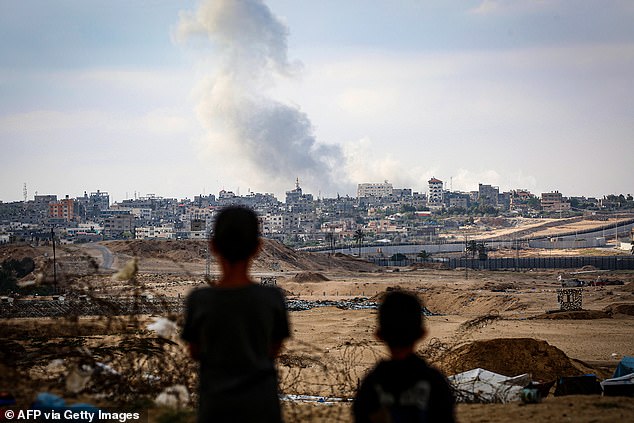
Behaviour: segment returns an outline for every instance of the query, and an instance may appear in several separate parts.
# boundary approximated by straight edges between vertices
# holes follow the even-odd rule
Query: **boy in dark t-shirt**
[[[218,214],[210,244],[222,270],[222,276],[215,285],[196,290],[187,297],[185,324],[181,337],[189,343],[191,357],[200,361],[199,376],[199,399],[198,422],[282,422],[277,387],[277,376],[274,361],[282,345],[283,340],[289,336],[289,327],[284,297],[277,288],[261,286],[250,279],[248,272],[250,263],[260,249],[259,226],[257,216],[252,210],[241,207],[227,207]]]
[[[386,343],[390,351],[391,359],[382,361],[365,377],[358,390],[353,407],[354,418],[357,423],[386,423],[390,422],[401,423],[454,422],[454,399],[448,383],[443,375],[435,369],[428,366],[425,361],[414,353],[415,344],[424,337],[425,333],[422,322],[421,305],[416,296],[400,291],[394,291],[387,294],[379,310],[379,326],[376,333],[377,337]]]

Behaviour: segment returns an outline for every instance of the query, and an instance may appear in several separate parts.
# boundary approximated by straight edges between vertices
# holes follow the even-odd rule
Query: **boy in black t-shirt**
[[[454,422],[454,400],[450,386],[443,375],[435,369],[429,367],[425,361],[414,353],[415,344],[425,336],[421,312],[421,304],[416,296],[400,291],[394,291],[387,294],[379,310],[379,326],[376,333],[377,337],[386,343],[390,351],[391,359],[379,363],[364,379],[357,393],[353,407],[354,418],[357,423],[379,423],[398,422],[403,423]]]
[[[241,207],[227,207],[221,211],[216,220],[210,246],[222,270],[222,276],[215,285],[196,290],[187,297],[185,323],[181,337],[188,342],[192,357],[200,362],[198,422],[249,422],[276,423],[281,422],[277,375],[274,362],[285,338],[289,336],[288,318],[283,294],[276,288],[263,286],[252,281],[248,273],[250,263],[259,251],[260,246],[258,217],[252,210]]]

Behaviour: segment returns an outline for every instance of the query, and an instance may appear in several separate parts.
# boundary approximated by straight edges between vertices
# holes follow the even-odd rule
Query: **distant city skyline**
[[[357,183],[389,181],[395,186],[426,192],[428,179],[436,177],[454,190],[475,191],[479,183],[499,186],[500,190],[527,189],[536,194],[558,190],[565,196],[597,196],[634,193],[631,159],[634,153],[634,3],[616,0],[567,2],[562,0],[540,2],[521,0],[364,2],[355,0],[312,2],[278,0],[147,2],[30,1],[0,3],[0,202],[22,201],[24,182],[30,193],[78,196],[102,188],[115,201],[151,193],[170,198],[187,198],[221,191],[272,193],[281,199],[298,177],[304,190],[320,197],[355,196]]]
[[[93,194],[100,194],[109,196],[110,204],[120,203],[125,200],[131,200],[154,197],[158,198],[182,200],[193,200],[195,197],[202,196],[206,197],[212,195],[218,199],[223,193],[232,194],[238,197],[244,197],[254,194],[272,195],[279,201],[284,202],[287,193],[296,189],[298,181],[294,181],[292,186],[289,186],[282,194],[277,194],[270,191],[260,191],[248,190],[244,192],[236,190],[222,188],[218,191],[214,192],[203,192],[191,195],[168,195],[158,192],[143,193],[139,191],[126,192],[124,196],[120,198],[113,196],[111,191],[105,187],[89,190],[85,190],[80,193],[74,194],[63,191],[49,192],[30,191],[27,185],[27,201],[33,201],[35,196],[49,196],[54,195],[60,200],[67,196],[70,198],[78,198]],[[568,195],[564,192],[556,189],[550,191],[538,192],[528,191],[533,195],[538,198],[544,194],[560,193],[564,198],[578,197],[593,198],[599,200],[610,195],[619,195],[630,196],[633,194],[624,192],[618,193],[604,193],[596,196],[583,194],[577,195]],[[415,193],[429,195],[429,185],[420,190],[407,186],[391,186],[395,190],[405,189]],[[478,193],[478,185],[471,189],[464,190],[450,189],[451,188],[443,183],[443,191],[454,193]],[[336,198],[337,194],[332,196],[326,195],[322,195],[302,188],[301,183],[299,185],[304,194],[309,194],[316,199],[329,198]],[[499,194],[525,190],[522,188],[500,189]],[[358,192],[348,194],[338,194],[343,197],[359,198]],[[24,200],[24,186],[23,189],[23,197],[10,202],[18,202]],[[377,181],[369,184],[374,185],[381,184],[388,181],[379,182]],[[491,184],[481,184],[481,185],[491,187]],[[499,188],[493,184],[492,188]]]

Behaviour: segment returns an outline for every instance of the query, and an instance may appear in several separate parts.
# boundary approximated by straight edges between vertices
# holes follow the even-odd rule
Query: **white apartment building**
[[[268,213],[261,217],[262,229],[262,233],[267,234],[282,233],[287,230],[295,230],[300,228],[300,224],[303,222],[300,214],[294,213],[282,213],[276,214]]]
[[[386,181],[383,183],[366,183],[358,184],[357,196],[358,198],[367,197],[385,197],[393,194],[393,188],[392,184]]]
[[[139,227],[135,228],[135,239],[175,239],[175,233],[173,227],[168,225],[163,226],[157,226]]]
[[[267,213],[266,215],[261,217],[262,231],[264,234],[268,234],[279,233],[283,232],[284,226],[284,216],[281,214],[275,214]]]
[[[185,226],[191,228],[191,222],[197,220],[205,222],[206,227],[210,228],[212,225],[213,219],[216,213],[214,209],[206,207],[189,206],[186,212],[181,216],[181,220]]]
[[[443,199],[443,182],[433,176],[428,182],[428,204],[431,206],[438,205],[436,206],[442,205]]]
[[[152,208],[144,208],[132,207],[122,206],[118,204],[113,204],[110,209],[115,211],[128,212],[136,218],[146,220],[152,220]]]

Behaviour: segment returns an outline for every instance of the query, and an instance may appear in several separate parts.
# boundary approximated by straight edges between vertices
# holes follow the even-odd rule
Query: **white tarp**
[[[634,385],[634,373],[631,373],[620,377],[608,379],[605,380],[600,383],[603,388],[607,385],[607,386],[614,385]]]
[[[300,395],[289,394],[280,396],[280,400],[284,401],[297,402],[306,402],[323,404],[327,405],[331,405],[338,402],[349,402],[353,400],[349,399],[334,397],[329,397],[306,395]]]
[[[479,368],[478,368],[448,377],[448,379],[455,391],[457,401],[471,403],[476,402],[480,403],[499,402],[505,403],[520,400],[520,393],[523,388],[530,384],[531,378],[529,374],[524,374],[513,377],[509,377]]]
[[[607,396],[634,396],[634,373],[630,373],[616,378],[607,379],[600,383],[603,390],[603,394]]]

